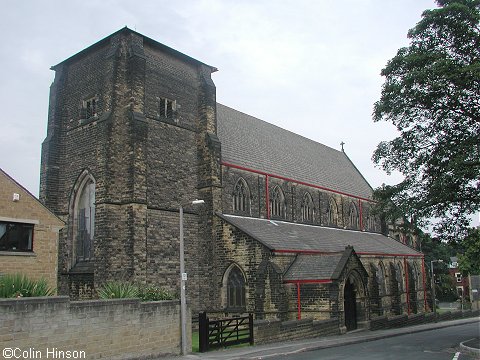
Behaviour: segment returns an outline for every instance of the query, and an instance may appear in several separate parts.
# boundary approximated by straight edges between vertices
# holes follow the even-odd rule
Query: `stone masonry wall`
[[[67,297],[49,297],[47,298],[33,298],[0,300],[0,349],[17,349],[15,355],[28,354],[22,358],[60,358],[61,352],[70,352],[70,358],[95,359],[103,358],[116,359],[131,359],[157,357],[167,354],[178,354],[180,350],[180,306],[178,301],[169,301],[142,303],[137,299],[70,302]],[[191,330],[187,333],[188,341],[187,349],[191,349]],[[187,329],[191,328],[191,317],[187,316]]]
[[[59,250],[59,287],[62,294],[70,294],[74,299],[95,296],[95,287],[109,280],[131,281],[165,286],[172,291],[178,290],[179,207],[205,195],[199,195],[199,188],[210,175],[197,171],[201,162],[199,141],[209,131],[216,133],[215,125],[202,123],[200,113],[206,97],[215,99],[215,87],[210,77],[212,69],[127,29],[123,29],[54,67],[56,74],[51,90],[48,129],[42,152],[41,200],[68,224],[61,234]],[[72,206],[76,197],[75,188],[80,176],[87,171],[95,181],[95,219],[94,258],[88,274],[74,274],[76,233],[74,224],[75,212]],[[199,234],[198,210],[185,205],[186,265],[190,287],[197,289],[188,293],[193,306],[198,308],[199,299],[208,299],[208,294],[199,295],[200,283],[206,283],[205,288],[209,289],[207,270],[210,254],[204,251],[211,242],[212,233]],[[93,97],[97,98],[97,115],[87,119],[82,118],[82,102]],[[175,112],[170,118],[160,111],[161,98],[175,102]],[[205,214],[213,214],[211,206],[205,197]],[[201,259],[205,264],[199,267],[198,251],[203,251]],[[211,85],[206,94],[203,85],[205,81]]]
[[[269,192],[276,186],[279,186],[283,193],[285,200],[285,205],[286,209],[284,218],[272,216],[272,219],[282,220],[317,225],[341,227],[348,227],[349,206],[353,203],[359,212],[358,199],[357,199],[289,181],[278,179],[274,177],[269,177]],[[266,193],[265,176],[248,171],[223,166],[223,195],[222,204],[224,213],[229,213],[244,216],[250,216],[262,218],[266,218],[267,214],[266,205]],[[249,209],[245,211],[234,211],[233,206],[233,197],[235,184],[240,178],[244,179],[248,185],[250,200],[248,204]],[[382,228],[379,218],[371,214],[371,205],[366,201],[361,201],[362,221],[363,229],[374,232],[381,232]],[[302,220],[302,206],[303,198],[306,193],[310,194],[313,202],[313,221]],[[329,223],[329,204],[330,198],[334,200],[337,207],[336,224]]]
[[[262,344],[271,342],[286,341],[340,334],[338,319],[334,319],[315,321],[317,320],[309,319],[287,321],[275,320],[270,321],[268,320],[254,321],[254,328],[255,344]]]

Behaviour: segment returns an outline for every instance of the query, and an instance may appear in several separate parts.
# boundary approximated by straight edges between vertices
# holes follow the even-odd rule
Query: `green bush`
[[[166,290],[162,288],[160,288],[156,286],[151,285],[149,286],[145,286],[140,288],[139,294],[142,301],[154,301],[167,300],[171,300],[175,298],[175,296]]]
[[[106,283],[102,286],[98,292],[99,297],[102,299],[127,298],[139,298],[139,292],[138,288],[134,285],[130,283],[126,282],[111,281]]]
[[[175,296],[166,290],[162,288],[153,285],[143,286],[137,286],[134,284],[126,282],[115,281],[111,281],[106,283],[99,289],[98,294],[101,299],[128,298],[139,298],[143,301],[151,301],[170,300],[175,298]]]
[[[54,295],[54,290],[49,287],[45,279],[35,280],[31,280],[26,276],[22,274],[6,274],[1,276],[0,277],[0,298],[32,297],[50,296]]]

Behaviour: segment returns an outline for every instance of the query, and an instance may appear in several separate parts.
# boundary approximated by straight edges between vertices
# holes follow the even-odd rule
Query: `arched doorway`
[[[356,298],[356,293],[355,286],[352,280],[347,279],[344,289],[344,304],[345,324],[347,331],[349,331],[357,329],[357,321]]]

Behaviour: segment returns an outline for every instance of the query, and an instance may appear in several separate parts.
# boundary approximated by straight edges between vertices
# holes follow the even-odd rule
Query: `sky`
[[[408,46],[407,32],[419,21],[424,10],[437,7],[434,0],[172,0],[100,0],[70,0],[14,1],[0,0],[3,15],[0,30],[3,35],[0,56],[3,72],[0,83],[0,97],[3,109],[0,132],[0,167],[33,194],[38,197],[41,144],[46,135],[49,89],[54,77],[51,67],[125,26],[220,70],[212,75],[216,85],[218,102],[339,150],[341,141],[347,154],[374,189],[384,183],[393,184],[402,180],[399,174],[388,175],[375,167],[370,158],[379,141],[392,139],[398,135],[393,125],[385,122],[374,123],[372,119],[373,104],[379,99],[383,81],[380,71],[401,47]]]

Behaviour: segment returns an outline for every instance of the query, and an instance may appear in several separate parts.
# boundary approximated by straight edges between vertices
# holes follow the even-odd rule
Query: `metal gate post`
[[[249,329],[250,345],[254,345],[254,337],[253,320],[253,314],[251,313],[249,313]]]
[[[206,312],[201,312],[203,313],[199,313],[199,351],[203,353],[204,352],[208,351],[208,341],[209,325],[207,316]]]

